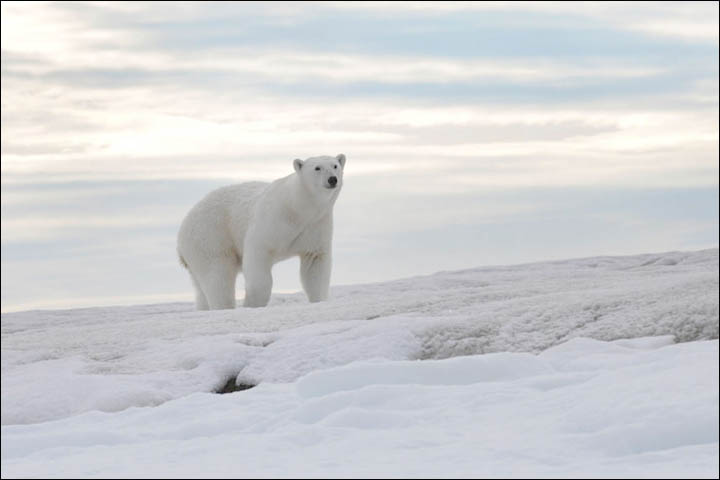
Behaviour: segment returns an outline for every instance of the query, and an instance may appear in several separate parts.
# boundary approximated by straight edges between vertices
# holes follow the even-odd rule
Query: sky
[[[220,186],[252,180],[270,181],[292,173],[292,159],[344,153],[347,158],[343,189],[336,206],[332,285],[373,282],[480,266],[567,258],[709,248],[718,246],[718,2],[485,2],[161,3],[127,2],[2,2],[2,7],[2,311],[193,300],[192,286],[175,253],[176,233],[186,212],[209,191]],[[297,259],[274,267],[275,292],[300,291]],[[244,295],[239,277],[238,299]]]

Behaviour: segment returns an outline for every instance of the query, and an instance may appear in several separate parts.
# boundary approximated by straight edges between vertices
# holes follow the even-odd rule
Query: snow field
[[[351,476],[392,477],[718,477],[718,249],[704,251],[593,258],[458,271],[377,284],[335,287],[330,301],[309,305],[303,295],[275,295],[268,308],[195,313],[191,303],[23,312],[2,315],[2,477],[344,477]],[[230,379],[257,387],[227,395],[212,394]]]
[[[153,408],[132,408],[115,414],[93,412],[47,423],[2,427],[3,476],[95,477],[271,477],[413,476],[418,477],[538,476],[542,477],[607,476],[709,478],[718,474],[718,341],[673,344],[670,337],[632,341],[604,342],[587,339],[574,339],[540,354],[502,353],[424,361],[364,361],[311,373],[290,384],[264,384],[249,390],[226,395],[196,393]]]

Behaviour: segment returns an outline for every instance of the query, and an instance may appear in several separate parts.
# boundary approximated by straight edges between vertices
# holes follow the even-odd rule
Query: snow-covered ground
[[[269,308],[195,313],[190,303],[12,313],[2,315],[2,477],[109,477],[144,476],[213,477],[304,476],[445,477],[516,476],[718,477],[718,249],[623,257],[603,257],[503,267],[487,267],[376,284],[336,287],[329,302],[309,305],[302,295],[275,295]],[[225,395],[210,393],[234,378],[257,387]]]

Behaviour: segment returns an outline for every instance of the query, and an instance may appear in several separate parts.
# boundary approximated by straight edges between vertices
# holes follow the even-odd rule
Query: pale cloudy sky
[[[336,207],[334,284],[368,282],[470,267],[572,257],[715,247],[718,243],[718,3],[449,2],[271,3],[58,3],[2,2],[2,310],[193,300],[190,282],[175,258],[175,235],[185,212],[207,192],[221,185],[250,180],[270,180],[292,173],[292,158],[345,153],[348,159],[344,189]],[[275,266],[276,292],[300,289],[296,260]]]

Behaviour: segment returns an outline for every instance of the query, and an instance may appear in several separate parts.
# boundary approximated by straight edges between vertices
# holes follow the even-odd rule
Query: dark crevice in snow
[[[236,376],[232,376],[220,387],[215,390],[214,389],[214,393],[221,394],[233,393],[234,392],[246,390],[257,386],[253,384],[241,383],[236,383]]]

